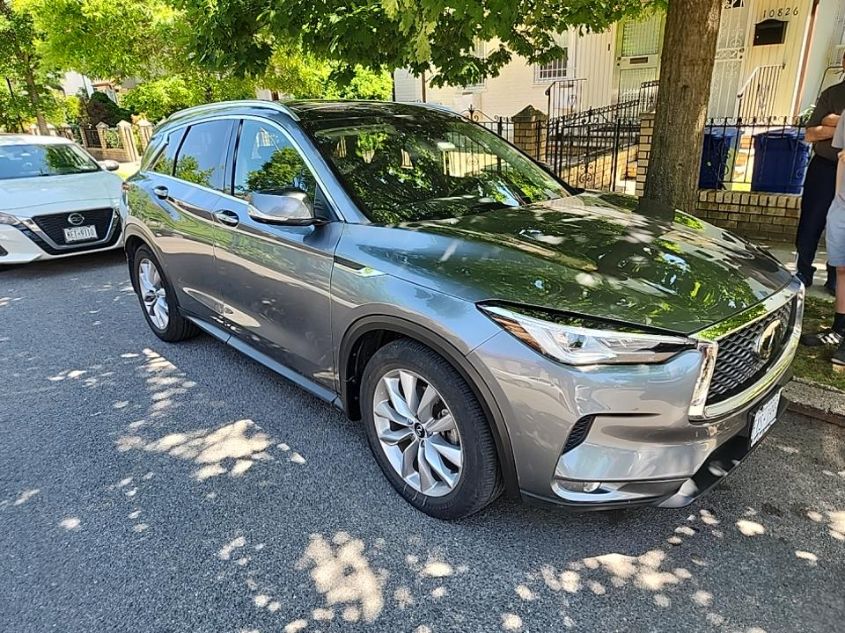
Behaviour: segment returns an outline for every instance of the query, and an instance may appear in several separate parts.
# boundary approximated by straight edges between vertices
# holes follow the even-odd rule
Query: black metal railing
[[[545,94],[547,98],[547,113],[550,118],[561,116],[580,111],[582,99],[582,92],[586,79],[582,78],[576,78],[572,79],[562,79],[553,81],[546,89]]]
[[[805,123],[797,117],[767,117],[747,119],[712,119],[706,124],[700,176],[700,187],[704,189],[721,189],[756,192],[797,194],[801,191],[810,155],[810,145],[804,141]]]

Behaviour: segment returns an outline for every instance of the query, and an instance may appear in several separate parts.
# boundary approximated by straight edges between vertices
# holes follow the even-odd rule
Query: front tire
[[[469,385],[446,360],[424,345],[408,339],[400,339],[387,344],[375,353],[364,370],[360,402],[368,441],[375,458],[393,487],[413,506],[431,516],[442,519],[459,519],[479,511],[490,503],[501,493],[502,487],[494,439],[482,408]]]
[[[165,276],[156,257],[147,246],[141,246],[135,251],[131,260],[133,281],[145,318],[150,328],[157,337],[166,342],[176,342],[196,336],[199,332],[198,328],[181,314],[176,301],[175,292]]]

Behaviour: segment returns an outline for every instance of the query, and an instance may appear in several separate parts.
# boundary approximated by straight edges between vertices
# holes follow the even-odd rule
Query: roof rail
[[[289,108],[279,102],[256,99],[249,100],[240,100],[226,101],[204,104],[191,107],[184,109],[170,115],[166,120],[162,122],[162,125],[173,122],[188,116],[205,113],[209,113],[235,106],[242,106],[271,109],[286,114],[294,120],[298,121],[299,117]]]

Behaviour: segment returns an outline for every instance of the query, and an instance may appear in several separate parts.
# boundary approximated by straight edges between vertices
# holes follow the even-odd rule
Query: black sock
[[[836,332],[840,334],[845,334],[845,314],[836,312],[834,316],[833,325],[832,329]]]

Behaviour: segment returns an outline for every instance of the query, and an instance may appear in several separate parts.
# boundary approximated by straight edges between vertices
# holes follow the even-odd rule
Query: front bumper
[[[22,221],[15,225],[0,224],[0,265],[23,264],[37,260],[58,258],[118,248],[122,245],[122,219],[119,213],[115,213],[113,220],[105,237],[91,243],[83,243],[73,246],[58,246],[47,237],[31,222]]]
[[[568,367],[542,357],[504,331],[472,351],[468,357],[487,383],[505,420],[514,457],[519,487],[525,498],[585,509],[618,507],[647,504],[677,507],[691,502],[733,470],[750,452],[748,440],[750,413],[774,395],[790,378],[789,368],[800,329],[792,335],[795,345],[788,345],[771,373],[748,389],[747,397],[730,411],[705,420],[690,420],[690,406],[702,367],[703,355],[696,350],[687,351],[661,365]],[[578,489],[579,484],[601,484],[596,490]]]

